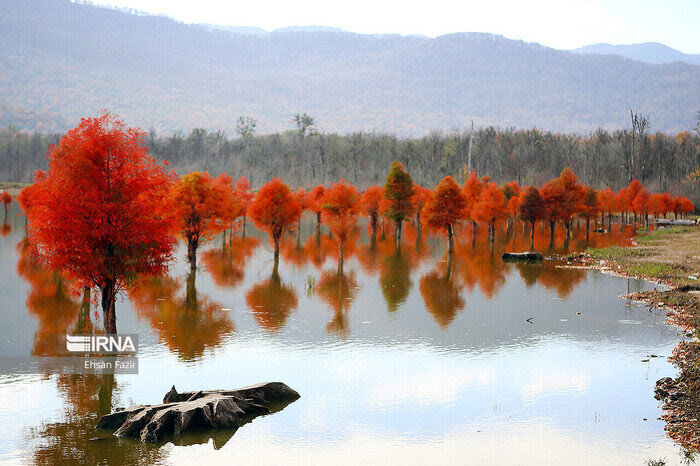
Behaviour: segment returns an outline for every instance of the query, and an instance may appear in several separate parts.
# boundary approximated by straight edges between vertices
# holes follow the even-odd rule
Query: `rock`
[[[300,397],[298,393],[283,383],[273,382],[251,386],[236,390],[216,390],[178,393],[174,386],[164,397],[162,405],[139,405],[103,416],[97,423],[97,429],[116,429],[114,436],[122,438],[138,438],[145,442],[156,442],[190,433],[236,429],[258,416],[272,413],[280,410]],[[231,436],[223,434],[224,442]],[[216,434],[218,439],[223,436]],[[212,435],[206,435],[207,440]]]
[[[680,219],[676,220],[672,220],[671,225],[688,226],[692,226],[696,224],[694,220]]]
[[[539,261],[543,260],[543,254],[536,252],[521,252],[519,253],[503,253],[502,260],[516,260],[535,261]]]
[[[600,228],[592,230],[596,233],[608,233],[609,231],[607,229],[601,228]]]

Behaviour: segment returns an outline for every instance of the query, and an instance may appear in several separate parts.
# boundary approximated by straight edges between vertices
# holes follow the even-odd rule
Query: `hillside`
[[[0,105],[23,109],[23,115],[56,115],[56,120],[73,126],[79,117],[107,108],[133,124],[165,131],[203,126],[231,132],[238,115],[251,115],[258,119],[258,131],[266,133],[291,128],[291,116],[299,111],[313,115],[323,131],[380,130],[406,135],[424,134],[434,128],[448,129],[469,124],[543,128],[548,130],[586,132],[597,127],[612,128],[627,127],[630,107],[650,116],[652,130],[673,131],[693,129],[700,104],[700,67],[682,63],[651,65],[612,55],[582,55],[486,34],[452,34],[435,38],[314,31],[242,34],[201,25],[186,25],[164,17],[139,15],[61,0],[0,0]]]
[[[578,53],[610,55],[619,55],[630,59],[648,63],[659,64],[677,62],[683,62],[700,66],[700,54],[686,54],[663,44],[650,42],[651,43],[629,44],[615,45],[604,43],[594,44],[586,46],[573,50],[573,52]]]

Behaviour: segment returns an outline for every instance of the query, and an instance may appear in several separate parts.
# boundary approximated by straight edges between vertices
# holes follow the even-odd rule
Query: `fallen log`
[[[543,254],[536,252],[531,252],[509,253],[507,252],[502,254],[502,260],[509,260],[534,261],[543,260]]]
[[[153,405],[139,405],[102,416],[95,427],[101,429],[116,429],[113,435],[122,438],[128,437],[137,438],[145,442],[158,442],[189,433],[227,429],[235,429],[250,421],[255,417],[279,411],[300,397],[298,393],[283,383],[273,382],[251,386],[236,390],[219,390],[178,393],[174,386],[164,397],[163,404]]]

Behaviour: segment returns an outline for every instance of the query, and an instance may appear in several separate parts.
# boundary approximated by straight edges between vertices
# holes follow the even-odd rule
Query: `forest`
[[[459,182],[464,182],[471,168],[499,183],[515,180],[521,185],[540,185],[559,174],[566,167],[570,167],[584,184],[600,189],[609,187],[617,191],[636,178],[651,190],[687,196],[697,203],[700,199],[700,186],[694,173],[700,166],[700,129],[676,134],[649,133],[648,126],[610,132],[601,128],[584,136],[541,131],[535,128],[526,130],[485,128],[450,131],[434,131],[420,138],[401,138],[391,134],[371,132],[357,132],[345,135],[320,131],[312,116],[298,114],[288,123],[291,129],[282,133],[256,135],[256,120],[251,117],[239,117],[235,137],[228,136],[223,132],[196,128],[185,134],[159,135],[152,128],[142,140],[156,160],[167,160],[177,172],[206,171],[214,176],[225,172],[235,179],[245,175],[255,189],[278,175],[294,187],[309,188],[343,178],[362,189],[374,184],[381,184],[393,160],[400,160],[418,184],[434,187],[444,176],[451,175]],[[19,131],[11,126],[0,130],[0,182],[30,182],[35,171],[47,169],[47,148],[60,140],[62,134]],[[471,145],[471,167],[469,161],[470,141]]]

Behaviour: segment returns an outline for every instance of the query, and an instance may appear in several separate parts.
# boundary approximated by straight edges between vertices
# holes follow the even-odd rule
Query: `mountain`
[[[364,35],[347,32],[304,31],[246,34],[181,23],[161,16],[140,15],[63,0],[0,0],[0,103],[8,108],[21,108],[39,115],[54,115],[72,127],[80,117],[108,109],[133,125],[165,131],[203,127],[231,132],[239,115],[252,115],[258,120],[257,130],[263,133],[290,129],[292,114],[305,112],[313,116],[322,131],[342,133],[373,129],[407,135],[422,135],[435,128],[450,129],[471,124],[524,127],[584,133],[596,128],[628,128],[630,107],[649,116],[652,131],[681,131],[693,128],[700,103],[700,67],[684,63],[652,65],[613,55],[575,54],[490,34],[460,33],[431,38],[394,35]]]
[[[573,52],[583,54],[614,55],[619,55],[631,59],[647,63],[658,64],[677,62],[684,62],[700,66],[700,54],[686,54],[660,43],[650,42],[646,43],[619,45],[615,45],[604,43],[600,43],[586,46],[573,50]]]

